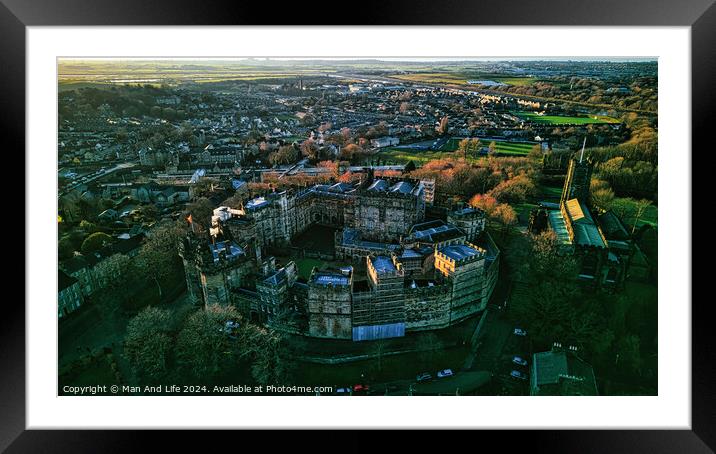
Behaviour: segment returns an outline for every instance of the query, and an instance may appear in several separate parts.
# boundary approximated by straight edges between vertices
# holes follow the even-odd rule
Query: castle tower
[[[568,200],[576,198],[589,205],[590,186],[593,168],[592,162],[588,159],[584,159],[584,143],[578,160],[571,158],[561,197],[560,203],[564,203]]]

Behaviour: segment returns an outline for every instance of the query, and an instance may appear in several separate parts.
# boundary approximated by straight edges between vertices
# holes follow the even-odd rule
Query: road
[[[129,162],[121,163],[103,172],[97,171],[93,173],[89,174],[77,179],[65,186],[63,190],[58,193],[60,197],[65,195],[72,190],[77,186],[84,184],[88,184],[96,180],[107,176],[114,172],[122,169],[131,168],[138,164],[135,162],[131,161]]]

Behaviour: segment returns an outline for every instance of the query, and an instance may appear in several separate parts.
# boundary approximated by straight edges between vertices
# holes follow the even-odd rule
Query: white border
[[[27,428],[98,428],[132,427],[149,428],[318,427],[376,427],[585,428],[690,428],[691,369],[690,364],[690,162],[691,158],[690,105],[690,27],[318,27],[297,28],[209,27],[27,27],[27,234]],[[660,221],[659,326],[659,397],[584,397],[580,398],[488,397],[446,397],[340,399],[331,397],[56,397],[56,388],[56,212],[56,57],[236,56],[322,56],[375,57],[478,56],[482,57],[519,56],[659,56]]]

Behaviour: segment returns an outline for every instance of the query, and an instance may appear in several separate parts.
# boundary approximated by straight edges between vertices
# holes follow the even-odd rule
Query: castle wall
[[[348,339],[352,337],[351,314],[351,293],[350,286],[341,286],[321,285],[310,283],[308,291],[308,335],[315,337],[323,337]]]

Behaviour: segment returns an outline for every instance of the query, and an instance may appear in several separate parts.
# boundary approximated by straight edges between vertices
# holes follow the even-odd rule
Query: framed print
[[[337,24],[326,25],[313,12],[228,3],[210,7],[183,2],[3,2],[0,13],[7,150],[25,150],[25,307],[8,304],[3,323],[3,447],[9,451],[131,449],[142,444],[127,429],[481,429],[479,436],[504,439],[498,430],[515,430],[515,443],[538,443],[550,450],[604,452],[712,452],[715,443],[712,335],[703,301],[691,298],[692,143],[706,137],[712,94],[715,10],[711,2],[595,2],[577,6],[556,0],[541,4],[360,5]]]

